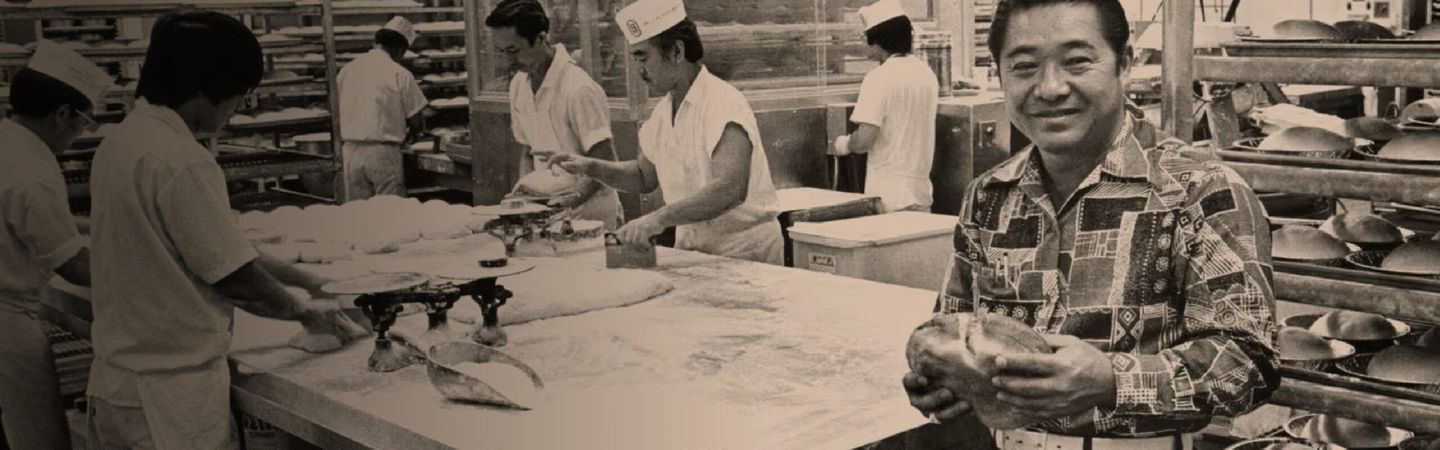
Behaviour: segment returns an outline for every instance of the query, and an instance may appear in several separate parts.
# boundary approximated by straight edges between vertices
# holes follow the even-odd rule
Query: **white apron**
[[[877,196],[881,199],[885,212],[893,212],[921,206],[927,213],[931,203],[923,198],[920,194],[931,189],[931,181],[928,176],[922,177],[882,170],[872,169],[867,170],[866,177],[865,194]]]

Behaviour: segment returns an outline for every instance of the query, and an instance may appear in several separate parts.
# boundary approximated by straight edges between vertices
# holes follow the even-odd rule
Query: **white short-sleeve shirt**
[[[668,95],[661,99],[639,132],[640,149],[655,166],[665,202],[673,202],[690,197],[713,181],[712,157],[727,124],[735,123],[746,132],[753,147],[747,197],[741,205],[709,221],[677,227],[677,247],[725,256],[772,262],[773,240],[781,240],[775,207],[778,200],[755,116],[748,102],[740,91],[702,68],[671,122],[672,98]]]
[[[98,148],[92,170],[91,184],[93,224],[92,265],[96,365],[92,372],[91,394],[121,404],[133,401],[129,374],[182,371],[208,367],[225,358],[230,346],[233,306],[212,286],[259,256],[251,244],[243,237],[230,207],[224,174],[212,155],[199,143],[175,111],[142,101]],[[112,366],[128,373],[105,373]]]
[[[336,77],[340,98],[340,131],[342,140],[353,142],[375,142],[400,143],[404,141],[407,129],[407,120],[427,105],[425,94],[417,84],[411,72],[393,60],[383,50],[373,49],[344,66]]]
[[[0,121],[0,157],[5,163],[0,165],[0,209],[3,213],[0,230],[0,309],[16,312],[33,312],[38,303],[40,292],[55,270],[78,254],[85,247],[69,209],[68,197],[60,166],[48,146],[30,130],[10,120]]]
[[[887,209],[892,211],[912,206],[927,206],[933,204],[933,189],[930,178],[934,158],[936,134],[935,130],[938,101],[938,81],[928,64],[915,55],[895,55],[869,73],[862,82],[860,95],[851,117],[853,122],[879,126],[879,136],[867,158],[866,193],[880,196]]]
[[[509,92],[512,132],[517,142],[540,150],[584,155],[596,144],[612,138],[607,99],[602,87],[575,63],[564,46],[556,44],[555,56],[538,90],[532,90],[530,75],[524,72],[517,73],[510,83]]]

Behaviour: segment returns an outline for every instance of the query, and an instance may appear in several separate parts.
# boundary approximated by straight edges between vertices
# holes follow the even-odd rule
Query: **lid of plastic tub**
[[[776,190],[778,201],[775,207],[776,211],[785,212],[796,211],[843,204],[863,199],[876,197],[877,196],[806,187]]]
[[[952,234],[958,222],[957,216],[953,216],[916,212],[903,211],[892,213],[819,223],[809,222],[798,223],[789,228],[790,237],[797,241],[837,248],[853,248],[883,245],[917,239]]]

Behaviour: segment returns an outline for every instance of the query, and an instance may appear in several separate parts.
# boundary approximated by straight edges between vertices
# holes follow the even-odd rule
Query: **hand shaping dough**
[[[338,336],[322,333],[315,333],[303,328],[300,332],[296,334],[289,340],[288,345],[293,348],[302,350],[309,353],[328,353],[339,349],[344,345]],[[293,287],[286,287],[286,291],[296,298],[307,301],[311,298],[307,291]]]

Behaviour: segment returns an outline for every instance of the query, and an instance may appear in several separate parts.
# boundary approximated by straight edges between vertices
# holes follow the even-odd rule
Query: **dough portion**
[[[638,304],[670,292],[675,287],[665,276],[654,272],[628,269],[614,270],[602,270],[558,259],[531,258],[524,261],[536,263],[536,270],[523,274],[499,279],[499,283],[515,295],[500,309],[499,322],[504,326]],[[479,323],[481,311],[474,300],[463,299],[454,306],[449,315],[452,320],[464,323]],[[511,259],[512,265],[521,259]]]

